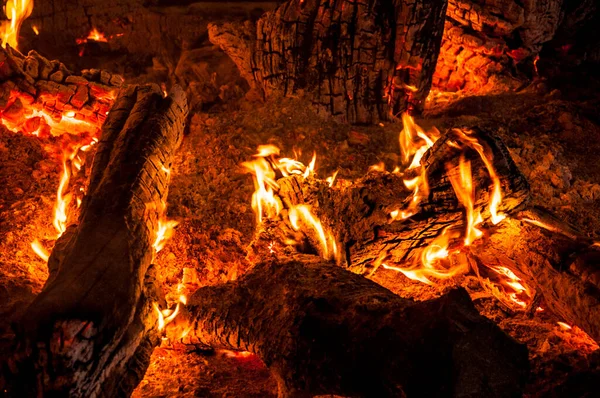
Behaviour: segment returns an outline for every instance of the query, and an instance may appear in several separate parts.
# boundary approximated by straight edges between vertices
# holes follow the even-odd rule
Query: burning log
[[[201,288],[192,295],[176,320],[167,326],[167,336],[176,341],[256,353],[276,376],[280,397],[331,394],[346,396],[519,396],[526,377],[528,366],[526,349],[512,340],[490,321],[478,314],[465,291],[457,290],[437,299],[424,302],[415,302],[401,298],[376,283],[312,256],[305,256],[291,261],[270,261],[260,264],[239,280],[218,286]]]
[[[408,1],[404,0],[363,2],[302,0],[290,0],[264,15],[257,23],[209,25],[209,39],[220,46],[234,61],[250,85],[269,94],[279,92],[286,96],[307,92],[317,109],[324,111],[343,121],[354,123],[374,123],[391,118],[409,109],[420,109],[430,89],[442,35],[447,2],[443,0],[427,1]]]
[[[365,177],[348,185],[339,183],[330,187],[331,183],[310,176],[292,175],[277,181],[279,188],[277,192],[283,203],[282,217],[275,222],[266,222],[260,230],[254,243],[254,254],[267,253],[264,246],[272,242],[285,242],[295,235],[296,242],[306,240],[298,237],[288,215],[299,206],[307,206],[330,234],[331,240],[340,246],[338,262],[354,272],[366,275],[373,274],[385,258],[389,263],[408,264],[418,259],[418,254],[435,240],[446,229],[453,226],[462,225],[465,212],[454,191],[446,165],[459,157],[464,146],[477,137],[491,161],[504,197],[497,210],[487,206],[493,195],[493,184],[484,161],[474,149],[467,152],[467,159],[472,160],[473,184],[479,195],[472,208],[485,208],[482,214],[482,221],[490,221],[494,213],[510,213],[524,206],[529,199],[529,185],[512,160],[504,144],[490,132],[477,129],[466,135],[459,129],[453,129],[435,143],[420,161],[421,166],[408,170],[404,173],[372,172]],[[308,232],[309,247],[324,255],[322,239],[317,234]],[[407,181],[414,185],[408,188]]]
[[[118,89],[123,82],[122,77],[98,70],[84,70],[81,76],[73,74],[61,62],[48,60],[33,50],[26,56],[8,46],[0,49],[0,110],[2,121],[9,129],[34,134],[50,134],[50,129],[55,135],[65,132],[74,133],[101,125],[113,103]]]
[[[68,396],[115,396],[128,395],[143,376],[153,349],[161,339],[155,306],[161,300],[152,265],[160,217],[166,199],[170,165],[175,151],[181,142],[187,110],[185,95],[178,87],[165,99],[158,85],[124,87],[102,128],[102,134],[94,160],[88,189],[82,204],[78,225],[71,225],[57,242],[49,260],[50,276],[42,291],[29,307],[15,328],[17,339],[14,354],[4,366],[3,390],[11,396],[63,395]]]
[[[590,335],[596,342],[600,342],[600,250],[590,239],[564,223],[556,220],[553,216],[542,210],[534,208],[520,213],[515,219],[510,219],[500,225],[498,231],[490,236],[488,244],[472,247],[471,252],[479,264],[505,267],[511,270],[540,294],[549,310],[572,325],[576,325]]]

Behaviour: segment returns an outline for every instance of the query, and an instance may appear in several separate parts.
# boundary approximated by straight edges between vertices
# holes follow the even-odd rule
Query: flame
[[[30,16],[33,10],[33,0],[7,0],[4,9],[5,14],[9,21],[4,21],[0,27],[0,35],[3,47],[6,47],[7,44],[16,49],[18,48],[18,42],[19,32],[23,22],[26,19]]]
[[[39,35],[40,31],[38,27],[36,25],[32,25],[32,29],[35,35]]]
[[[251,161],[242,163],[242,165],[253,174],[253,178],[255,190],[252,196],[252,208],[256,214],[257,224],[262,224],[264,218],[274,218],[279,215],[282,208],[281,200],[275,195],[274,190],[280,188],[275,179],[275,172],[268,161],[265,158],[265,153],[268,157],[271,153],[265,151],[259,147],[259,152],[255,155],[256,159]]]
[[[172,237],[174,232],[174,228],[179,224],[177,221],[160,218],[158,222],[158,227],[155,240],[153,244],[156,253],[160,252],[164,247],[167,241]]]
[[[329,187],[333,187],[334,184],[339,171],[340,170],[338,170],[334,172],[332,176],[326,178],[326,181],[329,185]]]
[[[561,329],[566,330],[571,330],[572,328],[573,327],[567,324],[568,323],[561,322],[557,322],[558,326],[559,325]]]
[[[462,130],[454,129],[453,131],[459,135],[463,141],[472,148],[477,151],[483,161],[492,182],[492,194],[491,194],[489,210],[491,215],[491,222],[495,225],[504,220],[507,216],[498,213],[498,208],[502,201],[501,184],[495,169],[492,163],[493,159],[492,156],[487,154],[483,146],[476,137],[473,136]]]
[[[469,246],[473,241],[483,236],[483,232],[476,228],[483,220],[479,211],[474,209],[474,188],[472,182],[471,163],[465,160],[464,155],[461,155],[459,162],[458,173],[454,169],[447,174],[449,178],[457,197],[466,210],[466,220],[467,226],[464,241],[465,246]]]
[[[33,250],[40,258],[46,262],[48,261],[50,255],[43,245],[36,239],[35,238],[33,242],[32,240],[31,246]]]
[[[519,277],[512,271],[506,267],[502,266],[490,266],[489,268],[494,271],[500,276],[503,277],[501,283],[505,288],[508,287],[512,292],[505,292],[510,301],[523,308],[528,307],[528,301],[523,300],[524,296],[528,299],[532,298],[532,293],[529,288],[524,285]],[[539,306],[535,311],[543,311]]]
[[[325,230],[320,221],[311,211],[310,207],[306,205],[298,205],[292,207],[289,212],[289,219],[292,226],[298,232],[301,228],[300,221],[306,226],[311,229],[314,230],[318,238],[321,247],[322,255],[325,259],[331,259],[333,258],[338,259],[338,254],[337,245],[331,233],[326,233]]]

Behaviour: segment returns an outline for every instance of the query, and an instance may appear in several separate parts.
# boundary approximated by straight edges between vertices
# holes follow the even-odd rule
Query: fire
[[[104,33],[100,31],[94,26],[90,31],[87,36],[76,39],[76,44],[83,47],[81,47],[79,52],[79,56],[83,56],[85,52],[85,48],[83,46],[84,45],[89,42],[103,43],[107,43],[115,37],[120,37],[124,35],[124,33],[114,34],[116,35],[111,35],[107,37]]]
[[[36,239],[35,238],[33,242],[32,240],[31,246],[33,250],[40,258],[46,262],[48,261],[50,255],[43,245]]]
[[[273,146],[261,146],[258,153],[253,156],[257,159],[241,164],[252,173],[255,187],[255,191],[252,196],[252,206],[257,218],[257,224],[262,224],[264,218],[273,218],[279,215],[282,208],[281,200],[275,195],[274,190],[280,188],[275,179],[275,172],[268,161],[264,158],[279,153],[279,149]]]
[[[468,246],[477,239],[483,236],[483,232],[476,227],[483,222],[480,211],[474,209],[474,188],[472,182],[471,163],[465,160],[464,155],[461,155],[458,168],[458,174],[454,171],[449,171],[448,176],[456,194],[459,200],[466,210],[466,231],[463,245]]]
[[[157,253],[161,251],[164,247],[167,241],[172,237],[174,232],[174,228],[179,224],[177,221],[172,220],[168,220],[161,218],[158,222],[158,228],[153,246],[156,252]]]
[[[529,288],[524,285],[519,277],[512,271],[506,267],[502,266],[490,266],[489,268],[494,271],[504,279],[500,283],[511,292],[506,292],[505,288],[505,294],[511,302],[523,308],[528,307],[528,302],[532,297],[532,293]],[[539,311],[539,308],[535,309]]]
[[[403,128],[399,136],[399,143],[403,161],[406,165],[412,159],[407,170],[410,170],[420,166],[420,161],[427,150],[432,147],[435,142],[440,136],[439,131],[435,129],[427,133],[419,126],[415,123],[413,118],[405,112],[402,116]]]
[[[325,259],[338,259],[338,254],[337,245],[331,233],[326,233],[319,219],[313,215],[309,206],[305,205],[298,205],[292,207],[289,212],[289,219],[292,226],[297,232],[302,228],[300,222],[306,227],[315,231],[320,243],[322,255]]]
[[[5,14],[9,21],[4,21],[0,27],[0,35],[3,46],[9,45],[13,48],[18,49],[18,42],[19,32],[23,22],[26,19],[30,16],[33,10],[33,0],[7,0],[4,9]]]

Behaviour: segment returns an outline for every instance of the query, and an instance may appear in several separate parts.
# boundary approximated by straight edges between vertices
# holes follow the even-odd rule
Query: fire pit
[[[598,236],[600,171],[595,165],[600,129],[597,116],[599,43],[594,33],[600,13],[594,2],[537,2],[371,1],[203,2],[92,2],[86,7],[59,0],[50,5],[21,0],[6,3],[0,54],[0,178],[3,196],[0,202],[0,315],[0,388],[8,396],[320,396],[591,396],[598,387],[600,364],[600,240]]]

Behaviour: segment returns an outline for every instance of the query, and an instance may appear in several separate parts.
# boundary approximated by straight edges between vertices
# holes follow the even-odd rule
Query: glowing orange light
[[[23,22],[26,19],[30,16],[33,10],[33,0],[8,0],[3,8],[8,21],[4,21],[0,26],[0,37],[4,48],[7,44],[16,49],[18,48],[18,42],[19,32]]]
[[[459,161],[458,174],[455,169],[449,172],[448,176],[456,194],[459,200],[466,210],[466,217],[467,221],[466,232],[464,242],[465,246],[469,245],[475,240],[483,236],[483,232],[476,227],[483,221],[479,211],[474,209],[474,188],[472,182],[471,166],[470,162],[466,161],[462,154]]]
[[[48,261],[49,257],[50,256],[48,252],[40,242],[36,239],[31,243],[31,246],[33,250],[40,258],[46,262]]]

